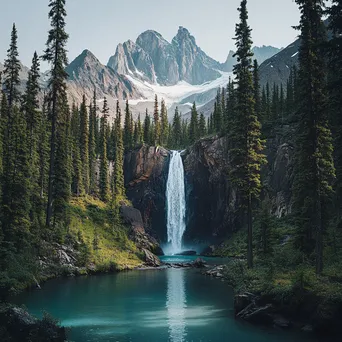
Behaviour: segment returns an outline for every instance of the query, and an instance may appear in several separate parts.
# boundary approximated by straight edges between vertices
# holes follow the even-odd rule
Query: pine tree
[[[31,158],[34,158],[33,154],[37,152],[36,149],[36,133],[38,122],[40,121],[39,102],[38,97],[40,89],[39,82],[40,74],[39,76],[40,66],[39,59],[37,53],[35,52],[32,60],[32,64],[31,68],[29,72],[28,79],[26,87],[26,91],[23,97],[23,110],[26,116],[27,126],[29,134],[28,133],[29,154]]]
[[[79,196],[84,194],[84,187],[82,169],[82,164],[80,148],[81,148],[80,142],[81,138],[80,126],[80,113],[77,107],[74,102],[72,109],[71,118],[71,125],[70,130],[71,128],[72,152],[72,186],[71,184],[72,191],[75,195]]]
[[[20,93],[18,88],[20,84],[20,80],[19,75],[21,67],[18,57],[17,38],[18,40],[17,29],[14,23],[11,34],[11,41],[10,46],[7,52],[7,58],[4,63],[4,90],[7,97],[8,108],[11,112],[15,103],[19,102]]]
[[[28,79],[25,93],[23,97],[22,111],[25,114],[27,130],[27,145],[30,162],[28,171],[30,180],[29,184],[30,200],[32,204],[30,216],[33,222],[33,226],[37,226],[38,224],[36,215],[41,215],[41,192],[39,180],[39,154],[40,152],[38,147],[39,137],[39,132],[42,119],[42,114],[39,108],[39,100],[38,98],[40,90],[39,81],[39,71],[40,65],[37,53],[35,51],[32,61],[32,65],[28,75]]]
[[[54,199],[53,206],[54,206],[53,219],[53,226],[56,226],[56,223],[61,222],[68,223],[67,206],[71,195],[72,161],[71,157],[72,153],[72,144],[70,134],[70,110],[68,105],[66,92],[59,99],[60,103],[58,104],[59,116],[56,134],[56,144],[54,182],[53,193],[52,195]],[[50,160],[50,166],[51,164],[51,158]]]
[[[97,126],[96,128],[97,122],[97,109],[96,94],[96,90],[94,90],[92,104],[90,107],[89,126],[89,163],[90,185],[90,194],[96,194],[97,192],[96,166],[97,162],[96,153],[96,134]]]
[[[232,124],[232,119],[234,118],[235,114],[234,114],[236,106],[235,96],[234,85],[233,80],[229,79],[227,96],[226,115],[227,117],[226,122],[227,128],[226,126],[226,131],[228,138],[231,134]]]
[[[52,27],[49,33],[46,45],[47,47],[42,58],[51,64],[51,75],[49,83],[50,94],[49,98],[51,103],[51,112],[49,116],[51,120],[50,164],[49,169],[49,177],[48,196],[46,220],[46,225],[50,226],[54,208],[54,203],[59,203],[63,201],[66,197],[63,189],[61,194],[56,188],[57,185],[56,180],[62,181],[63,174],[57,174],[56,166],[57,152],[56,146],[60,150],[62,141],[58,141],[58,137],[62,138],[65,131],[65,119],[68,115],[66,105],[67,101],[66,90],[66,82],[68,75],[65,70],[68,63],[67,56],[66,46],[68,39],[68,35],[65,31],[65,19],[66,15],[65,4],[65,0],[50,0],[49,6],[50,8],[49,17]],[[62,198],[55,198],[60,194]]]
[[[159,117],[158,99],[157,95],[155,95],[154,114],[153,116],[154,120],[154,145],[156,145],[156,146],[161,144],[161,129]]]
[[[105,202],[109,200],[109,171],[107,153],[107,128],[108,122],[107,124],[109,110],[106,97],[104,99],[102,113],[100,133],[100,144],[101,148],[100,155],[100,170],[99,175],[100,173],[99,187],[100,195],[101,199]]]
[[[169,127],[168,120],[168,115],[164,99],[162,99],[161,104],[161,114],[160,112],[161,118],[161,143],[164,147],[165,146],[167,145],[169,132],[168,127]]]
[[[1,223],[5,241],[12,242],[17,249],[23,249],[27,243],[29,238],[29,230],[31,226],[30,221],[30,184],[29,151],[27,141],[27,130],[26,121],[19,109],[17,105],[12,105],[11,116],[11,125],[9,133],[9,140],[4,140],[4,159],[6,162],[3,169],[2,186],[1,194],[2,198]],[[11,149],[7,148],[11,145]]]
[[[38,127],[38,139],[37,146],[39,157],[39,163],[38,180],[39,188],[40,200],[41,212],[43,209],[43,203],[45,206],[44,198],[47,191],[48,175],[49,153],[49,135],[50,129],[49,125],[47,103],[48,101],[46,96],[44,96],[43,106],[42,113]]]
[[[182,133],[181,146],[183,147],[188,146],[190,141],[189,138],[189,125],[187,120],[182,120]]]
[[[316,267],[316,273],[321,274],[323,267],[323,234],[326,224],[328,200],[331,194],[331,185],[334,174],[334,168],[332,154],[333,148],[331,134],[327,121],[325,71],[324,56],[322,52],[322,45],[326,39],[324,27],[322,20],[323,10],[323,1],[319,0],[310,1],[296,0],[301,12],[301,18],[299,27],[300,31],[301,45],[299,51],[299,66],[298,83],[299,87],[298,102],[298,114],[299,118],[296,136],[297,137],[295,158],[294,183],[293,187],[294,197],[294,208],[299,231],[299,242],[301,249],[308,253],[312,253],[315,245]]]
[[[2,199],[1,212],[1,222],[3,237],[5,241],[14,243],[16,248],[22,248],[27,241],[30,225],[30,188],[29,179],[30,175],[28,142],[27,139],[27,129],[25,117],[20,112],[18,107],[19,95],[19,91],[18,87],[20,83],[19,74],[21,67],[18,59],[17,38],[17,33],[15,25],[13,25],[10,47],[7,53],[7,58],[4,64],[4,95],[1,101],[1,122],[3,143],[2,150],[3,161],[2,170],[1,195]]]
[[[150,138],[151,136],[151,120],[147,110],[146,108],[146,112],[144,122],[144,129],[143,127],[144,133],[144,142],[149,145],[153,144],[152,143]]]
[[[191,112],[191,116],[189,130],[189,140],[190,144],[192,144],[196,142],[199,137],[199,129],[198,114],[197,110],[196,105],[194,102],[193,105]]]
[[[115,161],[114,178],[114,191],[116,198],[121,198],[125,196],[124,177],[123,167],[124,163],[124,150],[122,133],[121,124],[121,113],[118,100],[117,103],[116,109],[115,132],[116,137],[115,154]]]
[[[90,190],[90,179],[89,156],[89,123],[88,114],[85,95],[83,95],[82,103],[81,103],[79,116],[80,114],[80,150],[82,167],[82,171],[83,185],[87,194],[89,194]]]
[[[176,107],[174,116],[173,120],[172,129],[172,134],[173,138],[172,145],[174,148],[179,149],[182,145],[182,127],[181,118],[178,109],[178,107]]]
[[[137,144],[140,145],[144,143],[144,133],[141,121],[140,113],[139,112],[137,125],[138,135],[138,139]]]
[[[329,29],[331,30],[332,36],[328,46],[328,65],[329,69],[328,80],[329,106],[331,126],[333,131],[334,144],[335,148],[334,155],[336,171],[336,182],[335,186],[336,190],[336,197],[338,222],[342,222],[342,95],[342,61],[340,57],[342,53],[342,2],[339,0],[333,0],[331,6],[328,10],[329,18]]]
[[[133,137],[132,134],[133,131],[131,119],[131,114],[129,106],[128,100],[126,100],[125,114],[124,127],[124,135],[123,140],[124,138],[124,144],[125,150],[128,150],[132,148]]]
[[[254,60],[253,69],[253,82],[254,92],[255,110],[255,114],[256,114],[259,121],[261,121],[261,109],[260,90],[259,70],[259,68],[258,63],[256,59]]]
[[[204,116],[202,112],[200,115],[199,126],[199,137],[201,138],[205,136],[206,136],[207,132],[206,125],[206,121]]]
[[[252,241],[253,237],[252,220],[252,201],[258,197],[261,188],[260,173],[261,166],[265,161],[265,156],[261,154],[264,147],[264,142],[260,139],[261,134],[260,132],[261,126],[255,113],[255,107],[253,81],[252,64],[251,58],[253,54],[251,50],[251,30],[248,25],[247,0],[242,0],[239,10],[240,14],[240,23],[236,25],[236,43],[237,51],[235,55],[237,58],[237,63],[234,67],[234,73],[236,77],[236,98],[237,106],[234,114],[232,132],[230,137],[231,143],[230,155],[231,163],[230,177],[232,182],[236,185],[244,203],[246,203],[248,220],[248,251],[247,255],[248,267],[253,267],[253,252]]]

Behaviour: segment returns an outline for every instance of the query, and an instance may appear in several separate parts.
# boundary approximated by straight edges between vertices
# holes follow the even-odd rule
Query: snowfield
[[[130,75],[126,75],[127,79],[133,83],[140,91],[143,94],[144,98],[128,101],[132,105],[136,105],[143,102],[149,102],[153,101],[156,94],[159,100],[164,99],[167,107],[169,108],[176,103],[180,103],[184,99],[192,95],[204,93],[213,89],[216,89],[220,87],[226,87],[229,81],[229,79],[234,77],[232,72],[225,72],[219,71],[222,76],[216,79],[216,80],[199,85],[192,85],[184,81],[182,81],[172,86],[164,86],[157,84],[151,84],[137,79]]]

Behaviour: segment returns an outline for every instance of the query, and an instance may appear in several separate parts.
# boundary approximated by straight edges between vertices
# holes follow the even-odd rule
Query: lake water
[[[62,325],[70,327],[69,340],[76,342],[101,342],[105,341],[132,342],[151,342],[156,341],[179,342],[220,342],[224,341],[237,342],[284,342],[315,341],[304,334],[296,335],[278,330],[267,330],[238,321],[234,319],[233,303],[233,291],[225,282],[201,275],[196,270],[170,269],[160,270],[132,271],[109,275],[103,275],[84,277],[58,279],[50,281],[43,285],[41,290],[26,292],[15,298],[16,304],[24,304],[33,315],[40,316],[44,310],[60,320]]]

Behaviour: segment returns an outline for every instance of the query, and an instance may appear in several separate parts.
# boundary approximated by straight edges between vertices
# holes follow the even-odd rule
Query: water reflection
[[[186,325],[185,321],[186,307],[185,279],[185,273],[184,269],[169,269],[167,273],[167,299],[166,303],[169,332],[169,342],[184,342],[186,334]]]

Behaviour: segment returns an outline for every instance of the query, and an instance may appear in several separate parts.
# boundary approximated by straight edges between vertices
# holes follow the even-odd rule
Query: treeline
[[[34,53],[25,91],[21,94],[22,84],[19,76],[21,69],[17,45],[18,35],[15,23],[12,28],[10,44],[0,79],[0,247],[0,296],[9,289],[17,287],[32,274],[43,241],[60,243],[62,234],[67,234],[70,217],[70,197],[89,195],[99,197],[108,204],[108,210],[114,229],[118,219],[118,204],[125,196],[123,168],[124,156],[124,130],[121,126],[121,112],[118,103],[116,109],[116,119],[111,127],[108,122],[109,109],[105,98],[102,108],[98,108],[96,94],[89,104],[84,97],[80,106],[68,104],[66,80],[68,76],[65,70],[67,63],[66,47],[68,35],[65,31],[65,0],[49,0],[51,26],[44,53],[41,57]],[[40,59],[48,62],[51,66],[48,88],[44,93],[40,87]]]
[[[342,35],[342,1],[333,1],[331,8],[325,9],[323,1],[313,1],[297,0],[301,14],[300,24],[297,28],[300,32],[301,45],[299,49],[299,66],[292,69],[286,86],[267,84],[262,90],[260,87],[257,61],[252,62],[251,39],[251,30],[248,24],[247,0],[243,0],[239,9],[241,22],[236,26],[237,63],[234,67],[235,80],[218,93],[214,111],[209,120],[209,132],[227,136],[230,165],[229,178],[235,184],[242,199],[243,207],[240,214],[242,222],[247,222],[248,230],[248,266],[253,267],[253,214],[262,186],[260,171],[266,160],[263,153],[268,139],[276,138],[292,143],[294,150],[292,181],[292,210],[291,221],[295,229],[295,246],[302,254],[306,262],[315,264],[317,275],[323,272],[324,248],[333,248],[337,262],[341,251],[341,194],[342,174],[341,170],[342,94],[342,61],[341,57]],[[328,29],[332,37],[329,41],[326,27],[322,19],[326,13],[330,16]],[[264,239],[270,235],[267,230],[272,228],[263,226]]]

